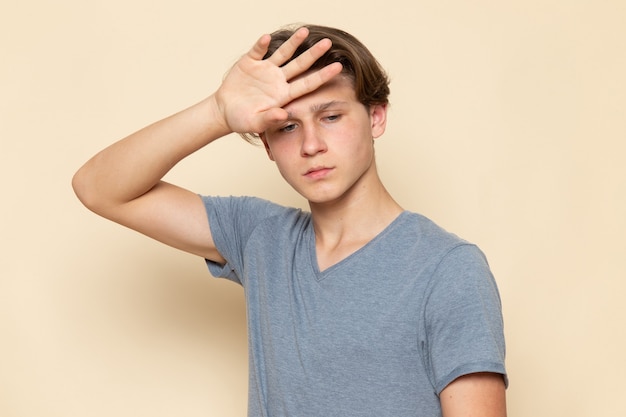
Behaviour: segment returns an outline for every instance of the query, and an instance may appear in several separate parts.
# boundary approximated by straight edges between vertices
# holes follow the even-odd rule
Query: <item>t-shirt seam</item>
[[[434,390],[437,391],[437,381],[432,366],[432,361],[430,353],[430,338],[426,328],[426,307],[430,300],[434,286],[434,280],[437,273],[446,258],[450,256],[451,253],[462,247],[477,247],[474,243],[463,241],[456,242],[445,250],[440,256],[440,258],[434,267],[428,279],[428,281],[425,287],[426,291],[422,300],[421,311],[420,315],[423,328],[424,329],[422,342],[418,340],[418,353],[422,359],[423,364],[429,379]],[[464,365],[459,365],[460,367]]]

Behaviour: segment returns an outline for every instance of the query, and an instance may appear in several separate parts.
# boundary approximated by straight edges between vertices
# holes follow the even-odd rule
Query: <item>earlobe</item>
[[[373,138],[377,138],[381,136],[385,131],[387,118],[387,104],[378,104],[370,106],[370,114],[371,126],[372,134]]]

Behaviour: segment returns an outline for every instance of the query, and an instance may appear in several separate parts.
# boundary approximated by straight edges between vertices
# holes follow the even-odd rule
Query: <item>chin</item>
[[[306,198],[310,205],[315,205],[319,206],[326,205],[331,205],[341,200],[342,195],[329,194],[321,195],[317,194],[319,195],[310,196],[303,196]]]

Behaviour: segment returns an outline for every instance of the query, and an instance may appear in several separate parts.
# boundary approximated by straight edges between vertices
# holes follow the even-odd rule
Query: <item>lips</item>
[[[318,179],[324,177],[333,170],[331,169],[333,168],[322,166],[317,166],[305,171],[307,172],[303,175],[306,177],[313,179]]]

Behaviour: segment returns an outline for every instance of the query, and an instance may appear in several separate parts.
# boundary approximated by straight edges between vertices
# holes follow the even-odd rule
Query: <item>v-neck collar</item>
[[[307,243],[311,267],[313,271],[317,281],[321,281],[331,275],[336,270],[340,268],[347,263],[351,262],[354,258],[358,257],[360,253],[364,251],[381,239],[398,223],[406,216],[408,212],[404,210],[378,234],[365,244],[358,249],[342,259],[322,270],[320,270],[317,256],[316,243],[316,238],[314,230],[312,217],[309,218],[309,223],[307,233]]]

